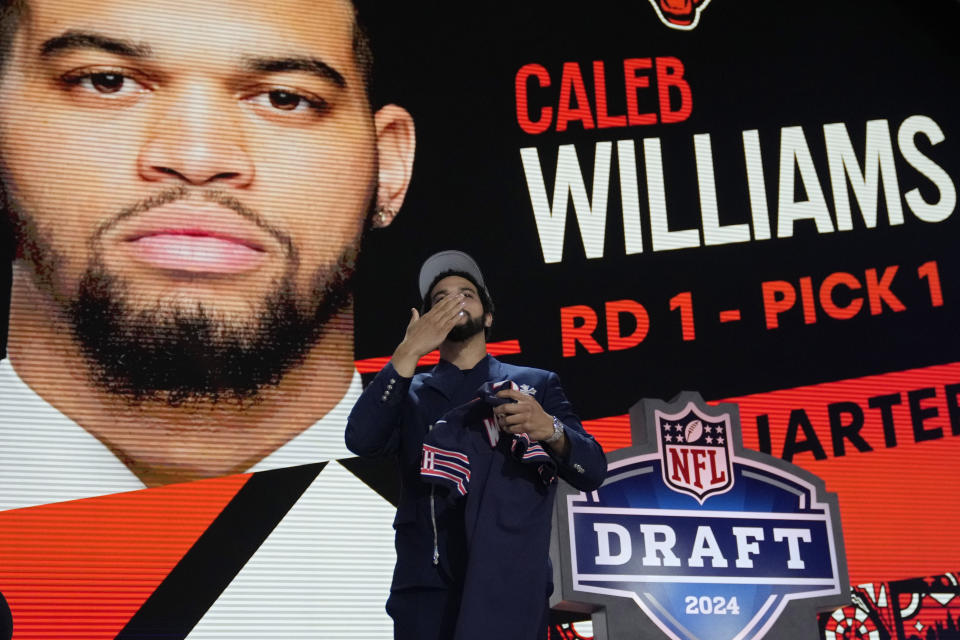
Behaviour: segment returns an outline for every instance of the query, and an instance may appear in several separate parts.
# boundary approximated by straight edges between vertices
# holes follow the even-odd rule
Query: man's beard
[[[485,330],[484,317],[475,317],[468,315],[465,323],[456,325],[448,332],[446,339],[453,342],[464,342],[479,333]]]
[[[330,318],[348,303],[356,258],[363,234],[369,226],[369,215],[359,238],[345,248],[334,263],[320,267],[312,275],[309,294],[298,293],[294,276],[300,258],[290,237],[264,224],[256,214],[244,209],[240,212],[276,237],[284,249],[288,269],[247,317],[238,318],[199,302],[191,306],[160,300],[145,308],[130,304],[129,284],[122,277],[109,272],[96,253],[81,278],[75,298],[61,301],[75,338],[88,363],[92,382],[134,404],[159,401],[175,406],[191,402],[217,402],[252,403],[264,387],[277,385],[286,373],[303,362],[310,349],[319,341]],[[64,262],[47,239],[21,211],[17,225],[24,256],[33,263],[38,284],[52,293],[58,267]],[[117,216],[116,221],[146,207],[142,203]],[[223,197],[220,202],[239,211],[243,206]],[[91,247],[111,224],[97,230]],[[151,201],[172,201],[172,196]]]
[[[314,277],[314,287],[306,303],[299,301],[291,278],[287,275],[263,300],[253,318],[242,320],[226,317],[199,303],[192,307],[154,305],[145,309],[133,309],[127,301],[126,283],[97,267],[89,268],[81,280],[78,296],[67,308],[74,335],[88,361],[96,384],[135,403],[161,400],[175,406],[189,401],[252,401],[264,386],[276,385],[289,370],[301,363],[309,350],[319,339],[327,322],[348,300],[353,257],[342,257],[333,269],[319,271]]]

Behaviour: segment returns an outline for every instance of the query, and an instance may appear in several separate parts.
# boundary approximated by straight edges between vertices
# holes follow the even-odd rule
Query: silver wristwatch
[[[559,440],[563,437],[564,433],[564,429],[563,425],[560,421],[556,416],[552,416],[553,420],[553,434],[546,439],[542,440],[542,442],[548,444],[553,443]]]

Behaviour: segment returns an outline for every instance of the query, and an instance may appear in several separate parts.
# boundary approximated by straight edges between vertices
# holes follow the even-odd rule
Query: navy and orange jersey
[[[551,520],[556,484],[557,464],[544,447],[524,434],[514,435],[500,431],[493,420],[493,407],[512,400],[496,397],[496,393],[505,388],[520,389],[511,380],[483,384],[472,401],[451,411],[435,422],[424,440],[420,473],[422,480],[444,488],[437,492],[434,509],[441,517],[449,510],[461,507],[466,535],[466,562],[455,638],[536,638],[545,611],[550,582],[548,558]]]

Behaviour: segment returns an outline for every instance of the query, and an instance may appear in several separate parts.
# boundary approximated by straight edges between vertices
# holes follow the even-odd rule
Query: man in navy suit
[[[395,638],[452,639],[458,613],[466,563],[466,542],[462,505],[436,501],[430,485],[420,480],[422,441],[433,423],[449,411],[475,398],[479,387],[488,381],[511,380],[520,388],[500,391],[498,396],[511,400],[492,409],[494,418],[502,433],[527,435],[531,441],[539,441],[557,464],[558,474],[580,490],[590,491],[600,486],[606,474],[606,459],[599,444],[585,431],[567,399],[556,374],[548,371],[502,363],[486,353],[487,332],[493,323],[493,306],[478,265],[468,255],[457,251],[443,251],[428,258],[420,270],[419,283],[423,301],[422,314],[413,308],[406,333],[390,360],[361,395],[348,420],[346,438],[348,449],[361,456],[398,456],[403,487],[395,521],[397,561],[387,609],[394,620]],[[419,358],[438,348],[442,360],[429,372],[413,375]],[[545,638],[549,574],[544,570],[544,609],[526,614],[540,616]],[[490,616],[502,616],[508,612],[491,612]]]

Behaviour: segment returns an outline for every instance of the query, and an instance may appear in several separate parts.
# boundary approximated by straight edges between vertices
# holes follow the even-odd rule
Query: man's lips
[[[239,273],[256,268],[266,255],[264,251],[244,241],[224,236],[191,230],[173,230],[144,235],[129,241],[135,259],[160,269],[223,274]]]
[[[201,228],[172,228],[133,234],[125,239],[129,242],[136,242],[146,238],[160,236],[187,236],[193,238],[210,238],[244,246],[256,251],[264,251],[264,248],[257,242],[253,240],[224,233]]]
[[[189,205],[185,203],[175,203],[150,210],[138,218],[131,228],[126,229],[120,239],[130,251],[132,259],[157,269],[203,274],[237,274],[256,269],[266,259],[269,239],[264,232],[232,211],[219,206]]]

